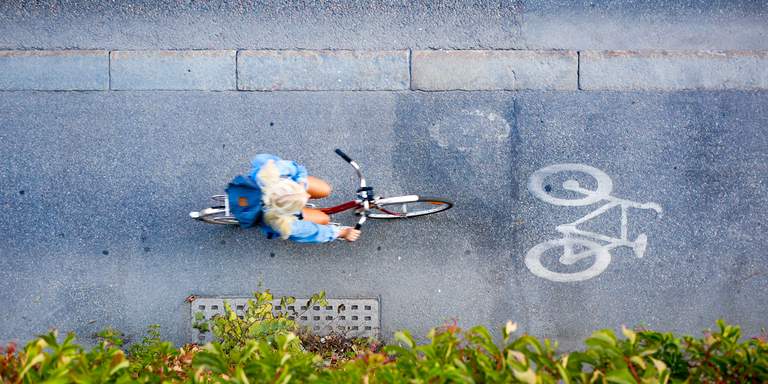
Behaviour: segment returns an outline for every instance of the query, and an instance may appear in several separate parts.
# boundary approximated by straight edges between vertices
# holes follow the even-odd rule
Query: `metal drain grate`
[[[301,326],[307,327],[314,333],[320,335],[326,335],[333,331],[349,337],[367,337],[380,338],[380,311],[379,300],[370,298],[356,299],[346,298],[326,299],[329,305],[323,306],[317,305],[307,308],[306,304],[309,298],[297,298],[295,302],[282,309],[279,298],[272,302],[275,311],[297,312],[296,318],[291,317]],[[211,332],[201,333],[193,327],[196,313],[202,313],[205,320],[210,320],[213,316],[224,313],[224,301],[226,300],[238,316],[243,316],[248,301],[254,297],[196,297],[191,303],[190,314],[193,342],[202,343],[213,341]],[[338,311],[341,305],[342,310]]]

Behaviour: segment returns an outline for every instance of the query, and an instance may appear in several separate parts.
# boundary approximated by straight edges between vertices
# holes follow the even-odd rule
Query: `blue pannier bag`
[[[245,176],[239,175],[232,180],[226,189],[228,197],[231,214],[238,220],[241,228],[249,228],[260,223],[262,212],[262,197],[261,190],[257,183],[251,179]]]

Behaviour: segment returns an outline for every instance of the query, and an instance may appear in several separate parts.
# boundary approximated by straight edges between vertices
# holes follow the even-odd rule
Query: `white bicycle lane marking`
[[[528,251],[525,257],[525,265],[535,275],[555,282],[571,282],[587,280],[601,274],[611,262],[611,250],[623,246],[632,248],[638,258],[643,257],[647,244],[647,236],[641,233],[631,242],[628,237],[628,212],[630,208],[654,210],[660,216],[663,210],[657,202],[641,203],[615,197],[610,195],[613,189],[613,180],[604,172],[588,165],[568,163],[552,165],[539,169],[529,177],[528,190],[537,198],[550,204],[562,206],[587,206],[604,200],[603,205],[573,222],[557,226],[556,230],[564,236],[562,238],[547,241],[537,244]],[[585,223],[614,208],[621,209],[620,237],[613,237],[603,234],[579,229],[578,225]],[[594,190],[582,187],[578,180],[571,178],[562,183],[563,189],[576,193],[578,196],[571,198],[558,197],[550,193],[553,188],[546,182],[547,178],[562,172],[586,174],[598,183]],[[594,262],[583,271],[562,273],[553,271],[544,266],[541,260],[547,251],[562,248],[563,252],[558,261],[564,265],[571,265],[583,259],[593,257]],[[576,253],[575,248],[587,249]],[[607,243],[602,245],[599,241]]]

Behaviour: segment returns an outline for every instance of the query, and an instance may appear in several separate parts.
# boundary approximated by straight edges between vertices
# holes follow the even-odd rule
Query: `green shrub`
[[[99,344],[88,351],[75,343],[72,333],[61,340],[55,330],[32,340],[20,351],[12,343],[0,351],[0,380],[4,383],[125,383],[129,382],[152,383],[289,383],[579,383],[768,383],[768,343],[766,334],[743,341],[738,327],[718,321],[717,329],[705,332],[703,338],[681,337],[645,329],[632,330],[622,327],[622,339],[610,330],[598,330],[586,339],[583,350],[566,353],[558,352],[556,342],[524,334],[516,336],[516,323],[509,322],[502,328],[500,340],[495,340],[485,327],[475,327],[463,332],[455,323],[433,329],[427,336],[429,342],[419,345],[407,331],[396,333],[392,344],[381,348],[379,343],[359,340],[346,340],[338,334],[328,350],[317,337],[299,329],[291,317],[297,313],[273,312],[271,292],[256,292],[242,318],[238,317],[227,304],[224,315],[205,321],[198,319],[197,328],[212,331],[217,340],[202,347],[194,344],[176,348],[169,342],[163,341],[156,325],[150,326],[143,340],[123,350],[123,341],[119,332],[109,328],[99,334]],[[307,306],[326,304],[323,293],[313,296]],[[282,298],[282,307],[292,303],[292,298]]]
[[[74,344],[74,334],[69,334],[59,343],[57,332],[53,331],[29,342],[22,351],[16,351],[14,346],[9,345],[0,356],[0,376],[5,383],[37,383],[41,382],[52,383],[83,382],[116,382],[122,377],[126,377],[126,370],[130,365],[123,351],[104,342],[86,352],[83,348],[78,345]]]

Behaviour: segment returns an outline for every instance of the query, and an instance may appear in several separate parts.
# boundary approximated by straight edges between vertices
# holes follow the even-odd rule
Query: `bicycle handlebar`
[[[336,150],[335,148],[335,153],[341,157],[346,161],[351,163],[352,161],[352,159],[341,150],[337,148]]]
[[[362,204],[364,211],[360,218],[358,222],[354,227],[354,229],[359,230],[361,229],[362,225],[367,219],[366,213],[370,208],[370,204],[367,198],[368,194],[373,192],[369,189],[366,190],[367,184],[358,164],[354,161],[345,153],[341,150],[337,148],[334,152],[341,157],[351,165],[355,170],[359,179],[360,187],[359,191],[364,190],[366,194]]]

